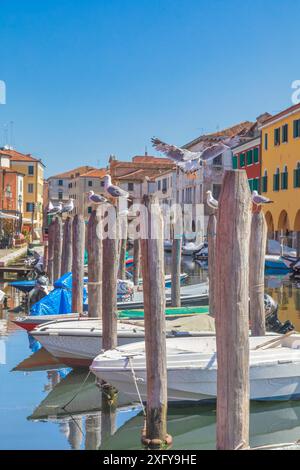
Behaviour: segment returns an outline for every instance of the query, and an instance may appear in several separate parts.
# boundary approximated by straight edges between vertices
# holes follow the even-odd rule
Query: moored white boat
[[[215,337],[205,337],[201,338],[187,338],[167,339],[167,365],[168,401],[199,401],[215,399],[217,391],[217,376],[216,343]],[[255,347],[266,342],[266,337],[250,337],[250,399],[255,400],[286,400],[300,397],[300,334],[287,337],[280,337],[280,345],[266,348],[255,350]],[[138,386],[142,399],[146,401],[147,387],[145,347],[144,343],[135,343],[99,354],[94,360],[90,368],[96,376],[108,382],[133,400],[137,400],[137,393],[135,384],[133,380],[133,370],[136,377]]]
[[[100,319],[81,319],[75,320],[50,322],[36,329],[31,332],[32,336],[42,344],[44,348],[63,363],[72,366],[89,366],[94,358],[100,353],[102,345],[102,324]],[[174,338],[185,335],[194,336],[214,335],[214,320],[207,315],[197,314],[199,315],[172,320],[167,320],[167,336]],[[144,332],[143,321],[123,321],[118,323],[118,344],[123,345],[135,342],[140,342],[144,340]]]

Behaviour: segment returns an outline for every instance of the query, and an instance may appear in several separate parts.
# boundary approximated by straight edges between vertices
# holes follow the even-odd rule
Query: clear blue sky
[[[293,0],[132,0],[0,0],[0,79],[7,83],[7,105],[0,105],[0,143],[3,144],[3,124],[14,120],[14,148],[42,157],[47,167],[47,176],[82,164],[105,165],[109,154],[114,153],[120,159],[127,159],[136,154],[143,154],[146,144],[151,154],[150,138],[154,135],[167,141],[181,145],[205,132],[211,132],[243,120],[251,120],[264,111],[275,112],[291,105],[291,82],[300,78],[299,47],[300,2]]]

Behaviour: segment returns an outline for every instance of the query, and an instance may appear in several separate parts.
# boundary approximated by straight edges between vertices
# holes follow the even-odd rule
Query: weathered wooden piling
[[[48,272],[48,240],[46,240],[42,243],[44,243],[44,247],[43,260],[43,268],[45,272]]]
[[[54,279],[53,272],[53,265],[54,255],[55,225],[53,219],[49,226],[48,231],[48,266],[47,271],[50,285],[53,285],[53,277]]]
[[[215,214],[211,214],[209,217],[207,229],[208,253],[209,253],[208,260],[208,267],[209,289],[209,311],[211,315],[215,316],[215,283],[216,277],[215,279],[216,263],[216,241],[217,223],[217,219]]]
[[[85,450],[98,450],[101,444],[101,413],[99,413],[92,415],[88,415],[86,416],[85,425]]]
[[[93,210],[90,216],[88,224],[88,294],[89,298],[88,303],[88,317],[102,317],[102,272],[103,268],[102,263],[102,239],[100,231],[102,222],[100,214],[97,214],[96,210]]]
[[[133,281],[135,286],[139,286],[140,267],[141,249],[140,238],[138,238],[134,240],[133,253],[134,262],[133,269]]]
[[[230,171],[225,173],[220,197],[217,221],[215,287],[215,303],[217,358],[218,367],[217,374],[217,449],[238,449],[248,447],[249,437],[249,321],[248,316],[249,308],[248,304],[249,290],[249,250],[251,219],[251,197],[246,172],[242,170]]]
[[[61,275],[61,270],[62,248],[62,231],[63,233],[62,221],[61,217],[57,216],[54,220],[54,233],[55,231],[54,240],[54,252],[53,267],[53,271],[54,283]]]
[[[249,285],[250,307],[250,320],[252,336],[264,336],[266,331],[265,326],[264,290],[265,253],[267,234],[267,226],[264,214],[262,211],[252,213],[249,261]]]
[[[73,222],[72,217],[68,216],[65,221],[64,223],[63,234],[63,243],[62,256],[61,271],[61,275],[72,271],[72,224]]]
[[[117,344],[117,283],[119,259],[118,247],[119,243],[118,234],[119,234],[118,225],[118,219],[116,215],[110,219],[109,235],[103,239],[103,252],[102,295],[102,347],[104,350],[116,348]],[[115,209],[109,207],[111,211]]]
[[[83,313],[83,292],[84,264],[85,235],[85,225],[84,220],[82,215],[76,214],[73,220],[72,247],[73,258],[72,263],[72,311],[81,314]]]
[[[300,256],[300,231],[297,231],[296,234],[296,252],[298,259]]]
[[[163,220],[160,208],[156,198],[153,196],[144,196],[144,202],[148,210],[146,214],[147,219],[144,223],[146,238],[141,240],[142,268],[144,299],[145,348],[146,352],[147,376],[147,393],[146,426],[145,431],[142,438],[142,442],[148,446],[157,448],[163,446],[168,439],[166,426],[167,410],[167,379],[166,346],[165,301],[164,276]]]
[[[174,236],[172,244],[172,261],[171,284],[171,303],[172,307],[181,307],[180,288],[181,263],[182,239],[181,234],[177,236],[174,231]]]
[[[127,243],[128,227],[127,216],[120,216],[119,218],[120,238],[120,242],[119,267],[118,278],[124,280],[126,279],[126,259]]]

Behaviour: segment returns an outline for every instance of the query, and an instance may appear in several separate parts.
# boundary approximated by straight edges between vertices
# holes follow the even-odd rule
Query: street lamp
[[[19,194],[18,199],[19,218],[19,234],[23,233],[22,232],[22,205],[23,203],[22,196],[23,195]]]

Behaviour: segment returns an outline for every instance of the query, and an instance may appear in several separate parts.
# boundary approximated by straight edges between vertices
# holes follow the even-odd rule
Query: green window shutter
[[[247,151],[247,165],[251,165],[253,162],[253,154],[252,150],[248,150],[250,151]]]
[[[261,180],[262,192],[267,192],[267,186],[268,178],[267,176],[263,176]]]
[[[293,174],[293,187],[296,188],[297,188],[297,169],[294,169]]]
[[[253,180],[251,179],[248,180],[249,184],[249,186],[252,193],[253,190]]]
[[[274,176],[273,174],[273,190],[275,191],[279,191],[279,190],[280,175],[279,174],[275,174]]]
[[[245,153],[241,153],[240,156],[240,167],[244,167],[245,165]]]
[[[253,152],[254,156],[254,163],[258,163],[259,161],[259,149],[257,148],[255,148]]]
[[[258,191],[259,187],[258,189],[259,183],[258,185],[259,181],[256,177],[254,180],[253,178],[253,190],[257,190]]]
[[[238,167],[238,156],[233,156],[232,163],[233,169],[237,169]]]

